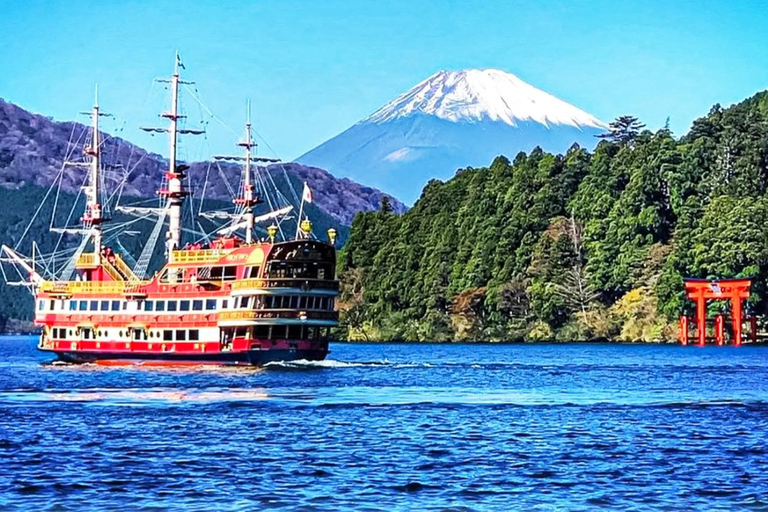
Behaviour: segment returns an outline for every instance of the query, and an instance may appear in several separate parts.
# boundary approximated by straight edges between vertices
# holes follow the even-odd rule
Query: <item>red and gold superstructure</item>
[[[99,254],[82,254],[77,261],[75,281],[43,282],[37,289],[35,322],[42,327],[39,349],[56,353],[59,359],[71,362],[96,362],[149,361],[190,363],[200,362],[262,364],[272,361],[301,359],[320,360],[327,356],[329,331],[339,320],[335,305],[339,283],[334,279],[335,251],[330,243],[305,239],[282,242],[245,244],[236,238],[218,239],[212,248],[177,250],[168,264],[147,281],[137,281],[122,258],[108,249]]]

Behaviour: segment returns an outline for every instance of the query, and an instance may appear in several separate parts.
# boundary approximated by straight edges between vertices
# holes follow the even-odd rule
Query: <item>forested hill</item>
[[[768,92],[764,92],[725,110],[716,104],[706,116],[695,121],[690,132],[678,140],[667,129],[651,133],[629,117],[612,124],[613,133],[591,153],[574,146],[563,156],[537,151],[515,156],[513,161],[498,156],[488,168],[460,170],[449,182],[430,181],[416,205],[402,216],[387,210],[360,214],[353,221],[350,238],[339,261],[344,274],[342,313],[350,338],[420,340],[579,340],[592,339],[647,340],[670,339],[676,335],[676,317],[683,311],[682,276],[707,278],[745,276],[757,278],[748,310],[763,315],[768,307],[765,290],[768,265]]]
[[[46,117],[31,113],[0,98],[0,186],[13,189],[25,185],[49,186],[57,176],[64,160],[81,157],[85,138],[85,128],[79,123],[53,121]],[[268,166],[268,171],[285,184],[307,182],[313,190],[316,204],[319,208],[342,224],[349,225],[356,212],[376,209],[383,195],[379,190],[356,183],[348,179],[339,179],[322,169],[291,163]],[[125,192],[127,196],[154,197],[167,162],[159,155],[149,153],[121,138],[103,134],[102,159],[108,166],[107,183],[121,181],[127,173]],[[230,191],[222,176],[233,186],[238,185],[240,169],[237,165],[220,164],[213,168],[209,162],[190,163],[189,181],[193,191],[201,192],[207,176],[206,198],[217,200],[231,200]],[[82,171],[74,169],[64,174],[61,186],[63,191],[76,193],[82,184]],[[390,197],[396,211],[405,211],[404,205]],[[294,191],[281,190],[291,200]]]

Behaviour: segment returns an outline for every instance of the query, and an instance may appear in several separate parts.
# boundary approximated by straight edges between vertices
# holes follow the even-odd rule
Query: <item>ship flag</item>
[[[312,203],[313,201],[312,192],[307,183],[305,181],[304,184],[302,196],[302,200],[303,202]]]

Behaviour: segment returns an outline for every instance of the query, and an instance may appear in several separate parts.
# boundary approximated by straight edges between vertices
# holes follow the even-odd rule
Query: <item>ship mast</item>
[[[169,79],[157,79],[158,82],[169,83],[172,95],[170,111],[164,113],[160,116],[169,120],[169,128],[152,128],[142,127],[143,131],[162,133],[169,133],[169,164],[166,172],[167,186],[158,190],[158,195],[167,199],[166,205],[168,210],[169,224],[166,240],[166,250],[169,263],[173,260],[173,252],[181,246],[181,225],[182,209],[185,197],[190,194],[183,184],[189,166],[177,162],[178,136],[184,134],[201,134],[204,130],[183,129],[179,128],[178,121],[186,116],[179,114],[179,85],[195,83],[181,80],[179,70],[185,68],[177,51],[173,76]]]
[[[181,217],[184,198],[186,194],[182,189],[182,182],[185,177],[184,169],[180,170],[177,166],[178,121],[180,117],[178,113],[179,73],[179,58],[177,53],[174,72],[171,79],[171,89],[172,95],[171,110],[161,115],[170,120],[169,135],[170,142],[169,161],[169,168],[166,176],[168,181],[167,196],[169,211],[169,226],[166,244],[167,252],[170,262],[174,250],[180,246],[181,238]]]
[[[99,254],[102,246],[102,232],[101,223],[105,220],[102,216],[102,208],[99,201],[100,193],[100,184],[99,180],[100,166],[100,144],[99,117],[106,114],[100,113],[98,102],[98,87],[96,85],[94,105],[91,113],[93,133],[90,146],[84,147],[84,153],[90,157],[89,185],[85,187],[86,197],[86,210],[84,215],[82,221],[88,230],[88,235],[93,239],[93,249],[95,254]]]
[[[253,192],[254,187],[251,183],[251,148],[256,145],[252,140],[251,132],[250,111],[250,101],[248,101],[246,111],[246,135],[245,140],[238,143],[239,146],[244,147],[245,151],[243,193],[242,204],[244,208],[243,216],[246,225],[245,230],[245,240],[246,244],[251,244],[253,237],[254,220],[253,207],[256,202],[254,199]]]
[[[201,214],[205,217],[214,218],[226,217],[233,219],[235,223],[231,226],[219,232],[232,233],[240,228],[245,228],[245,244],[252,244],[254,228],[256,222],[287,213],[286,209],[274,211],[259,217],[254,217],[254,206],[263,202],[255,192],[255,186],[252,180],[252,162],[275,163],[281,161],[277,158],[255,156],[252,151],[257,145],[252,136],[252,125],[250,119],[250,102],[248,100],[246,110],[245,139],[236,145],[244,148],[244,156],[213,155],[215,161],[230,161],[243,162],[242,170],[243,174],[243,187],[242,194],[233,200],[234,204],[242,207],[242,212],[238,214],[228,214],[224,212],[210,212],[214,215]]]

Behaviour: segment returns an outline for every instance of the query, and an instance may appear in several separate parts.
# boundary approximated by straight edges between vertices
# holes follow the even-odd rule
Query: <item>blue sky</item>
[[[673,131],[680,135],[714,103],[731,104],[768,87],[768,4],[756,1],[659,1],[627,2],[587,1],[334,1],[265,2],[261,1],[144,1],[100,2],[26,0],[0,3],[0,96],[25,108],[66,121],[91,105],[94,83],[99,83],[102,108],[114,113],[123,137],[165,154],[165,139],[139,133],[138,126],[158,123],[155,115],[164,104],[163,91],[150,80],[170,73],[176,48],[182,53],[188,78],[195,79],[202,99],[225,125],[240,134],[246,97],[252,100],[255,128],[281,158],[292,159],[355,123],[389,100],[440,69],[501,68],[607,121],[621,114],[635,114],[654,129],[662,126],[669,115]],[[204,142],[187,143],[188,158],[206,158],[211,153],[232,152],[235,134],[214,121]],[[199,107],[187,101],[190,120]]]

